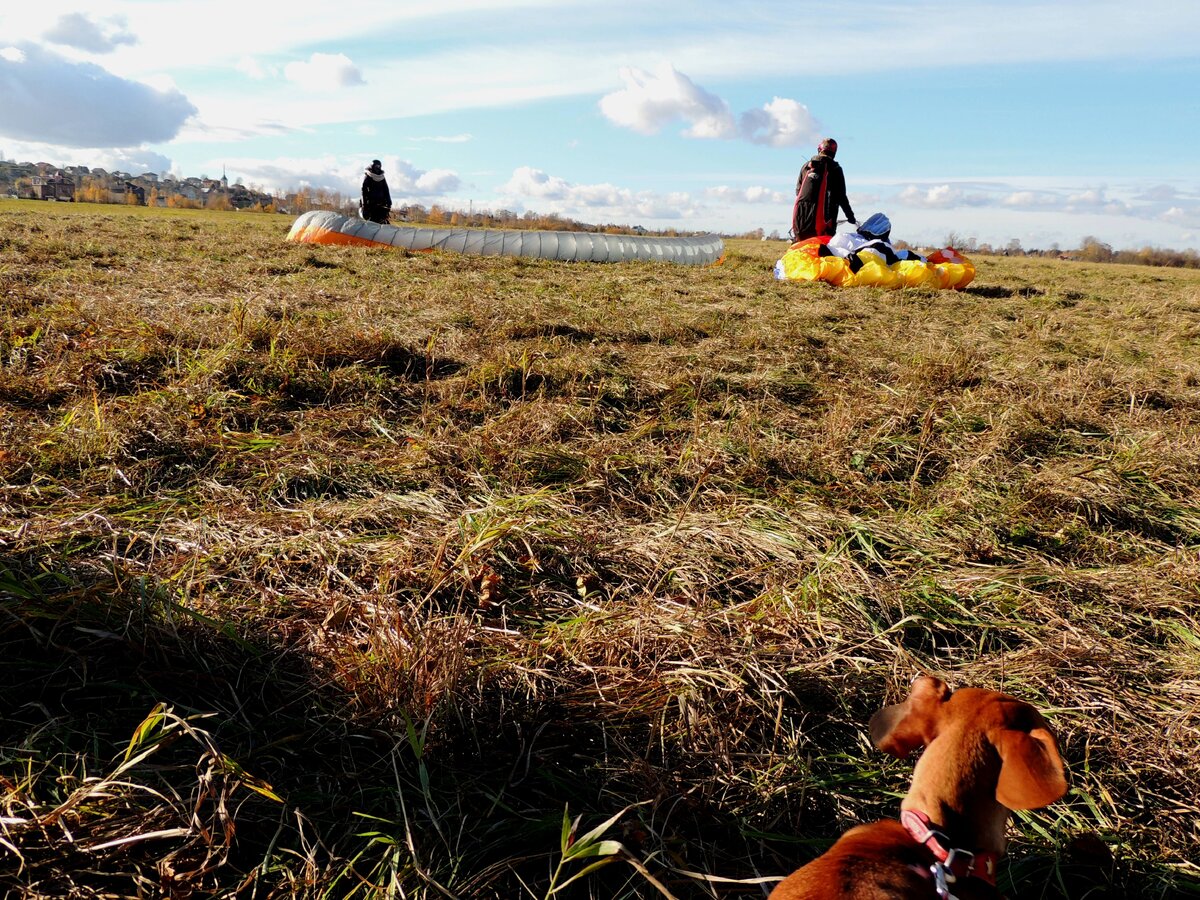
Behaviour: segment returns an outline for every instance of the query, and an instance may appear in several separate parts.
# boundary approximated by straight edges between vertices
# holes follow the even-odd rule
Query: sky
[[[86,3],[7,3],[0,15],[0,158],[143,172],[221,176],[269,191],[311,186],[357,195],[365,164],[382,159],[395,203],[559,213],[582,221],[697,231],[788,233],[797,173],[822,137],[834,136],[857,218],[885,211],[897,238],[932,247],[952,234],[995,245],[1071,249],[1090,236],[1120,248],[1200,249],[1200,100],[1200,3],[1183,0],[913,0],[906,2],[559,0],[364,0],[348,5],[303,0],[281,3],[222,0],[90,0]]]

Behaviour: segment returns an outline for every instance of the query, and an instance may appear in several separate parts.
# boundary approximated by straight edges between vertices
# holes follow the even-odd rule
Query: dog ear
[[[997,800],[1007,808],[1015,810],[1034,809],[1048,805],[1065,794],[1067,785],[1064,768],[1053,734],[1046,727],[1036,727],[1027,731],[1008,728],[1001,729],[988,736],[1003,761],[995,793]]]
[[[951,690],[939,679],[924,675],[914,681],[909,697],[902,703],[889,706],[877,712],[869,722],[869,731],[872,741],[879,749],[904,759],[914,750],[931,742],[935,736],[938,716],[942,704],[949,698]]]

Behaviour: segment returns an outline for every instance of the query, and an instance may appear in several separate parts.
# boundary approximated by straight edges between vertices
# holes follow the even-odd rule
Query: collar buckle
[[[975,853],[957,848],[950,848],[942,864],[951,874],[949,879],[952,883],[956,878],[972,875],[975,867]]]

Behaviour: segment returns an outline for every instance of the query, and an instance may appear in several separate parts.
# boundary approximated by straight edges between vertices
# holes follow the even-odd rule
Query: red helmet
[[[836,155],[838,145],[835,139],[829,138],[824,138],[819,144],[817,149],[819,153],[826,155],[832,158]]]

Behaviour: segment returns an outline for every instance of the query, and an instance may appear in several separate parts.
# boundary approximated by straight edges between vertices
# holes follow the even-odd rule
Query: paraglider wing
[[[439,250],[474,255],[503,255],[567,261],[616,262],[639,260],[665,260],[687,265],[713,265],[724,259],[724,244],[719,236],[710,234],[697,237],[667,237],[593,234],[584,232],[556,232],[459,228],[439,229],[381,225],[331,211],[315,210],[298,216],[289,233],[287,240],[306,243],[395,247],[414,251]]]

